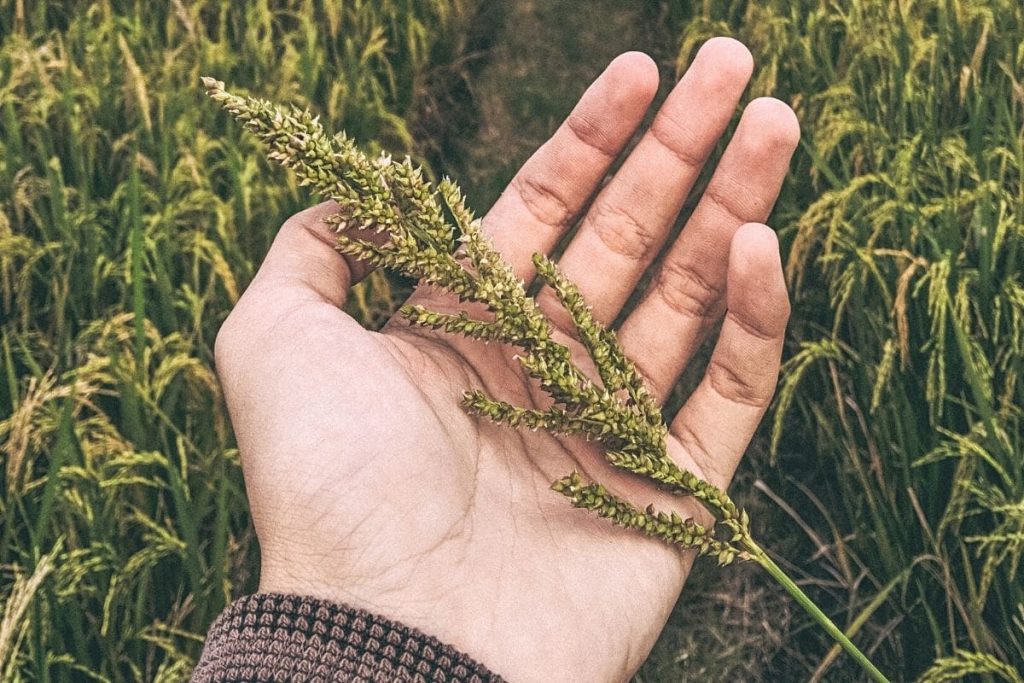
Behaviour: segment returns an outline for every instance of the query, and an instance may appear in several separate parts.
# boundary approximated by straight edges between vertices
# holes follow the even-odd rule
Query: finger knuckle
[[[716,451],[708,446],[696,427],[686,420],[680,420],[674,426],[674,433],[684,447],[692,463],[691,468],[698,477],[706,481],[722,481],[722,474],[716,466],[714,454]]]
[[[597,120],[583,113],[573,113],[566,121],[567,127],[574,137],[587,147],[591,148],[607,158],[614,158],[618,151],[618,147],[614,140],[607,133]]]
[[[787,292],[784,286],[781,292],[777,298],[778,300],[777,306],[779,311],[780,327],[784,330],[791,316],[792,310],[792,306]]]
[[[311,236],[316,239],[327,244],[333,248],[335,244],[332,231],[326,220],[330,215],[334,215],[337,211],[329,211],[327,205],[323,204],[303,210],[289,217],[282,225],[279,232],[288,237],[300,237]]]
[[[532,216],[543,224],[561,228],[567,226],[573,217],[573,213],[567,201],[552,186],[549,182],[535,178],[528,174],[515,176],[512,182],[512,188]]]
[[[775,386],[774,382],[766,382],[756,374],[749,373],[741,370],[731,364],[712,357],[707,370],[707,378],[711,385],[718,394],[733,402],[761,409],[765,408],[770,402],[774,394]]]
[[[679,315],[706,320],[712,318],[719,302],[724,294],[724,290],[696,271],[691,265],[670,259],[663,264],[655,284],[655,290],[670,310]]]
[[[737,226],[761,215],[769,207],[749,206],[755,199],[746,188],[739,187],[733,188],[729,187],[730,183],[720,178],[716,182],[709,185],[702,198],[720,218],[717,220],[724,220],[726,225]]]
[[[681,166],[689,172],[695,171],[703,166],[708,153],[705,145],[700,145],[691,128],[678,120],[670,113],[664,110],[658,114],[650,129],[650,134],[655,141],[672,155]]]
[[[727,313],[728,320],[739,328],[747,335],[758,342],[773,345],[778,342],[784,332],[786,316],[782,315],[783,311],[782,306],[788,307],[788,299],[785,303],[766,299],[755,314],[738,314],[731,310]],[[753,317],[759,313],[759,317]]]
[[[234,312],[229,314],[220,327],[215,337],[213,349],[215,368],[220,375],[230,366],[232,359],[237,358],[240,351],[239,344],[238,316]]]
[[[587,221],[599,241],[611,252],[632,261],[645,262],[651,258],[659,243],[657,231],[647,225],[628,208],[613,204],[599,204],[591,213]]]

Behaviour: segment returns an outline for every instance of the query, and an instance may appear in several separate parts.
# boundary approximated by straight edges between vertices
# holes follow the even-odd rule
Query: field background
[[[752,513],[763,542],[894,680],[1024,681],[1024,463],[1021,412],[1024,395],[1024,283],[1019,275],[1024,217],[1024,9],[1018,0],[660,0],[568,2],[455,0],[0,0],[0,676],[4,680],[181,680],[199,655],[206,626],[232,597],[253,590],[259,567],[234,446],[212,365],[212,339],[284,219],[310,202],[289,176],[264,161],[254,141],[203,98],[197,77],[207,73],[259,96],[312,106],[330,128],[346,130],[365,145],[413,155],[435,174],[453,175],[482,212],[610,58],[626,49],[646,49],[660,62],[666,89],[704,38],[732,34],[749,44],[759,65],[748,97],[771,94],[791,102],[803,123],[803,141],[772,222],[781,237],[795,307],[779,399],[732,490]],[[857,672],[779,592],[749,567],[719,571],[699,564],[671,621],[637,680],[859,680]],[[371,327],[387,319],[410,285],[378,274],[356,289],[349,311]],[[686,399],[685,379],[673,401]]]

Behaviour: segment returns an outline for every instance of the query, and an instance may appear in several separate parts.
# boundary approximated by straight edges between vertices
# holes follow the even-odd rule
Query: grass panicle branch
[[[371,159],[343,134],[329,136],[311,113],[298,107],[280,108],[265,100],[229,94],[219,80],[203,78],[207,93],[269,148],[269,157],[293,171],[301,184],[338,203],[340,212],[330,221],[338,231],[338,250],[444,289],[463,301],[483,304],[491,320],[473,319],[467,313],[449,314],[407,305],[400,312],[413,324],[483,340],[503,342],[517,348],[520,366],[551,397],[553,408],[543,411],[521,408],[474,390],[465,392],[461,406],[470,413],[514,427],[541,428],[560,434],[581,435],[602,444],[609,463],[697,501],[714,516],[709,528],[676,514],[638,508],[611,493],[599,482],[584,482],[577,471],[551,485],[576,507],[590,510],[618,525],[716,559],[722,566],[739,559],[760,563],[877,681],[887,680],[752,539],[749,518],[725,492],[675,464],[667,454],[667,430],[657,404],[614,335],[596,320],[580,293],[552,260],[540,254],[533,256],[539,278],[552,289],[571,320],[601,380],[595,381],[574,362],[570,349],[554,339],[552,325],[487,238],[453,182],[444,179],[435,190],[408,158],[399,162],[386,155]],[[349,234],[352,230],[386,232],[384,244],[371,244]],[[454,227],[445,220],[445,208],[455,220]]]

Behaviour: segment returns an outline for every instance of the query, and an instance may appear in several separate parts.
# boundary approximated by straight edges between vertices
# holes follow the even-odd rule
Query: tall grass
[[[52,0],[48,2],[0,1],[0,521],[0,677],[22,680],[178,680],[185,676],[197,656],[206,627],[232,595],[252,589],[256,558],[234,445],[212,369],[212,338],[283,219],[307,201],[291,180],[266,166],[259,151],[204,100],[197,78],[207,72],[282,100],[314,103],[336,129],[344,128],[363,143],[414,152],[411,130],[426,80],[462,57],[470,1],[228,0]],[[371,324],[392,306],[388,282],[378,277],[353,297],[353,313]]]
[[[898,679],[957,680],[977,674],[983,680],[1020,680],[1024,675],[1024,442],[1024,278],[1020,275],[1024,235],[1024,8],[1018,0],[850,0],[725,1],[659,3],[682,30],[681,65],[710,34],[733,34],[748,43],[759,64],[754,91],[789,99],[801,118],[805,137],[777,212],[796,310],[771,438],[784,468],[806,472],[805,484],[788,488],[789,502],[828,542],[826,581],[866,646],[877,651],[880,666]],[[826,657],[816,676],[839,676]]]
[[[412,152],[426,83],[463,58],[474,0],[250,0],[0,0],[0,657],[0,677],[24,680],[175,680],[187,675],[208,623],[232,595],[252,589],[257,560],[233,444],[212,370],[212,336],[265,250],[277,225],[307,200],[287,177],[268,168],[254,142],[203,101],[197,77],[205,72],[277,100],[309,104],[365,144]],[[679,64],[710,34],[734,34],[750,44],[759,62],[754,92],[788,98],[801,116],[806,138],[777,211],[796,303],[790,352],[772,435],[784,471],[807,473],[781,492],[821,539],[823,558],[805,564],[857,637],[896,678],[1013,680],[1024,672],[1024,462],[1021,455],[1024,288],[1017,267],[1024,219],[1024,9],[1017,0],[653,0],[683,35]],[[382,320],[395,304],[388,281],[378,277],[353,293],[350,310],[369,325]],[[821,677],[838,681],[852,675],[840,658],[831,668],[820,644]],[[794,632],[802,650],[815,652],[810,634]]]

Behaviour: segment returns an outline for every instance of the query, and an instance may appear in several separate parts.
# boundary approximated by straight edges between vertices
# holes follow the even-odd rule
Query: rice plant
[[[315,101],[332,125],[347,127],[362,143],[415,152],[411,131],[427,77],[460,59],[471,10],[469,1],[440,2],[305,0],[171,0],[163,4],[136,0],[0,0],[0,305],[0,676],[5,680],[179,680],[186,677],[200,649],[207,625],[232,596],[254,589],[257,561],[234,444],[212,368],[212,338],[282,221],[305,202],[297,187],[269,174],[253,145],[206,105],[195,85],[201,72],[225,73],[237,83],[299,101]],[[393,309],[390,283],[378,275],[353,298],[352,313],[370,324]]]
[[[1024,358],[1024,293],[1019,253],[1024,243],[1024,6],[1015,0],[855,0],[841,3],[828,0],[659,2],[682,32],[680,63],[709,35],[732,34],[750,45],[760,67],[753,92],[789,98],[801,119],[805,139],[777,212],[783,222],[788,275],[796,302],[790,358],[786,365],[770,440],[785,469],[802,468],[817,494],[790,486],[790,501],[831,538],[829,580],[837,586],[836,599],[849,607],[848,624],[872,632],[881,666],[901,679],[953,680],[976,675],[982,680],[1019,681],[1024,674],[1024,581],[1020,568],[1024,542],[1024,473],[1021,369]],[[815,678],[825,675],[833,654],[824,657]]]

